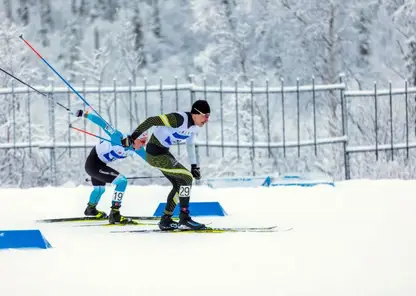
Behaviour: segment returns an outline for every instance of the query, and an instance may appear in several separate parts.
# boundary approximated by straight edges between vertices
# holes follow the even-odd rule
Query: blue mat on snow
[[[222,207],[219,202],[190,202],[189,207],[189,209],[191,216],[226,216],[227,214]],[[162,216],[166,205],[166,203],[160,203],[153,215],[153,216],[158,217]],[[176,207],[173,214],[174,217],[178,217],[179,213],[179,206],[176,206]]]
[[[0,230],[0,249],[16,249],[29,248],[44,249],[51,248],[51,244],[47,241],[39,230]]]

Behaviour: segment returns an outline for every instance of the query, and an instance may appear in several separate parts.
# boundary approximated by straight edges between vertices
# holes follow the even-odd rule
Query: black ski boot
[[[100,211],[96,209],[96,205],[95,205],[88,203],[87,207],[84,212],[84,214],[85,216],[94,217],[98,219],[107,219],[108,217],[108,216],[104,211]]]
[[[129,224],[133,223],[132,219],[128,218],[125,217],[120,214],[120,210],[119,207],[111,207],[111,209],[110,213],[108,217],[110,225],[111,224]]]
[[[171,215],[164,214],[161,218],[159,223],[158,224],[160,230],[173,230],[178,228],[178,222],[177,222],[173,220]]]
[[[181,209],[179,217],[179,229],[187,229],[198,230],[205,229],[206,227],[204,224],[196,222],[197,221],[192,220],[189,214],[189,210],[185,208],[183,209]]]

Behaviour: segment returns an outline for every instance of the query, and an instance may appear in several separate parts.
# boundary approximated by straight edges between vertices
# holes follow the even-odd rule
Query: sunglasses
[[[199,115],[201,115],[207,119],[209,119],[210,115],[210,113],[203,113],[197,109],[195,108],[194,108],[198,113],[199,111]]]

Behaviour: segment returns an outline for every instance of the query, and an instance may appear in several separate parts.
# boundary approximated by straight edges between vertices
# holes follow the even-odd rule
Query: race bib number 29
[[[179,197],[188,197],[190,196],[191,186],[189,185],[185,185],[187,186],[180,186],[179,193]]]

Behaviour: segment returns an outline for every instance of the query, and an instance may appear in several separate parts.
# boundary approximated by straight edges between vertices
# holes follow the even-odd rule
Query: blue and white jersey
[[[137,150],[127,147],[126,148],[121,145],[121,141],[124,136],[121,132],[107,125],[105,121],[101,118],[93,114],[87,113],[85,117],[103,129],[106,134],[110,137],[110,142],[105,141],[101,141],[95,146],[98,157],[102,162],[107,163],[126,158],[127,156],[137,154],[143,158],[145,154],[144,153],[144,149]],[[143,133],[140,138],[147,136]]]
[[[188,127],[188,115],[184,112],[175,112],[181,115],[184,119],[183,123],[178,127],[172,127],[168,125],[164,126],[155,126],[153,129],[153,134],[164,147],[169,148],[171,145],[183,142],[185,142],[188,144],[194,144],[194,139],[200,128],[195,125]],[[168,121],[167,117],[166,119],[167,123]],[[165,116],[164,114],[160,116]]]
[[[135,154],[134,150],[129,149],[125,149],[123,146],[119,145],[113,145],[112,143],[104,141],[101,141],[100,143],[95,146],[98,157],[102,162],[107,163],[117,160],[126,158],[127,156]]]

